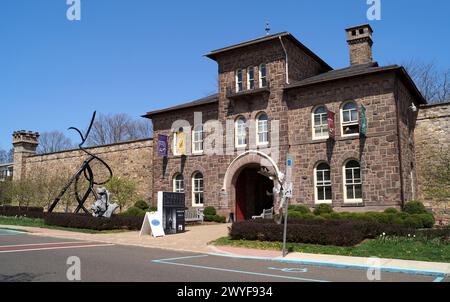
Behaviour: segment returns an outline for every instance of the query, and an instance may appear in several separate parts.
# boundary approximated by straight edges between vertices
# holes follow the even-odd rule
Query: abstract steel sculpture
[[[47,212],[52,213],[54,209],[72,184],[74,184],[75,196],[78,203],[75,213],[79,213],[81,209],[87,214],[91,214],[84,205],[91,193],[97,201],[102,200],[102,198],[93,187],[96,186],[102,186],[112,179],[113,175],[112,170],[106,162],[97,156],[89,152],[83,147],[89,135],[96,117],[96,112],[94,112],[88,129],[85,135],[78,129],[74,127],[70,127],[69,130],[74,130],[81,136],[81,142],[79,145],[80,150],[81,150],[89,156],[84,162],[78,171],[74,174],[55,199],[49,208]],[[91,165],[92,161],[98,161],[108,170],[109,178],[103,182],[96,182]],[[82,176],[88,181],[89,185],[85,193],[80,196],[79,189],[79,181]]]

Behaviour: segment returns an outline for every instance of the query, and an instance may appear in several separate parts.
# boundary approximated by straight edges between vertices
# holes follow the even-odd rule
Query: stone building
[[[350,67],[335,70],[290,34],[286,32],[270,35],[213,51],[206,56],[218,63],[218,93],[204,98],[170,108],[149,112],[145,116],[153,121],[155,139],[159,136],[162,141],[168,140],[168,156],[158,155],[158,143],[153,145],[153,196],[158,190],[185,192],[188,205],[193,207],[214,206],[224,215],[232,213],[236,220],[248,219],[278,204],[272,189],[278,185],[267,174],[283,177],[287,153],[295,159],[292,176],[293,186],[292,203],[314,207],[319,204],[331,204],[337,211],[357,211],[380,210],[390,207],[400,208],[408,201],[418,197],[414,134],[419,108],[427,103],[404,68],[398,65],[380,66],[372,59],[373,31],[369,24],[346,29],[350,58]]]

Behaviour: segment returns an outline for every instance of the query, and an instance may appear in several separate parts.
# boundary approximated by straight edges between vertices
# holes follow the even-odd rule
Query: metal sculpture
[[[80,149],[89,156],[84,162],[76,173],[71,177],[69,181],[52,203],[48,210],[51,214],[55,208],[72,184],[74,184],[75,196],[78,203],[75,213],[79,213],[82,209],[87,214],[91,214],[84,205],[89,196],[92,194],[96,201],[102,201],[103,190],[99,190],[100,194],[95,191],[94,186],[102,186],[112,179],[113,175],[112,170],[106,162],[97,156],[91,153],[83,147],[89,135],[95,120],[96,112],[94,112],[89,126],[85,135],[78,129],[74,127],[70,127],[69,130],[74,130],[81,136],[81,143],[78,145]],[[108,170],[109,176],[107,180],[103,182],[98,182],[95,180],[93,171],[91,165],[92,161],[98,161]],[[79,190],[79,181],[82,176],[90,183],[84,194],[80,195]],[[107,212],[109,204],[109,197],[105,203],[106,209],[103,214]],[[94,211],[93,216],[100,214],[100,211],[96,214]],[[96,202],[97,206],[101,204]]]

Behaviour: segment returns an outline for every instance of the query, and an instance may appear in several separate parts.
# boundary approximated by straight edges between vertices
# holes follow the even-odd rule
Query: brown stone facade
[[[236,213],[236,180],[241,172],[248,167],[266,166],[273,173],[286,171],[286,154],[292,154],[294,159],[292,203],[316,207],[314,170],[318,163],[328,163],[331,171],[332,205],[339,211],[356,211],[383,210],[389,207],[401,208],[403,204],[417,197],[417,183],[414,136],[417,114],[413,109],[424,102],[411,80],[401,67],[389,68],[366,68],[360,64],[372,60],[370,48],[359,54],[352,63],[355,67],[349,70],[331,71],[326,64],[301,45],[281,34],[278,38],[268,38],[213,52],[208,56],[218,63],[219,92],[216,102],[203,105],[194,103],[181,109],[166,110],[147,114],[153,120],[155,135],[164,134],[172,140],[174,135],[171,126],[177,119],[185,120],[192,126],[195,112],[202,112],[203,121],[218,119],[225,130],[228,123],[233,124],[238,117],[243,117],[248,121],[255,120],[259,113],[265,112],[269,119],[269,129],[278,131],[269,134],[269,145],[262,149],[254,144],[251,132],[257,131],[249,125],[246,136],[251,140],[244,149],[231,148],[234,153],[223,155],[190,155],[179,157],[173,155],[173,141],[169,145],[169,156],[165,158],[159,157],[155,148],[153,161],[154,173],[153,194],[161,190],[173,190],[173,176],[183,174],[187,204],[192,204],[192,177],[197,170],[204,175],[204,206],[216,206],[222,214]],[[359,109],[362,104],[366,108],[367,126],[367,135],[343,136],[341,108],[348,100],[356,103]],[[344,200],[344,164],[350,160],[355,160],[360,164],[362,181],[362,202],[353,203]],[[319,106],[325,106],[327,110],[336,113],[336,139],[313,140],[313,111]],[[266,90],[260,91],[256,76],[255,90],[236,91],[236,70],[254,67],[256,75],[261,64],[266,64],[268,85]],[[357,46],[372,48],[371,29],[364,27],[367,36],[349,41],[350,52]],[[231,138],[223,138],[223,150],[231,150],[225,140],[234,141],[232,130]],[[278,155],[272,159],[273,146],[277,149]],[[247,82],[246,73],[243,72],[243,84]]]
[[[148,203],[152,203],[152,181],[153,175],[152,171],[153,145],[153,139],[145,139],[90,148],[87,150],[106,161],[110,166],[115,176],[122,177],[134,181],[137,185],[138,194]],[[38,155],[34,154],[37,146],[37,133],[23,132],[15,132],[14,139],[15,152],[14,161],[14,179],[17,180],[33,177],[38,177],[42,173],[58,173],[70,176],[77,171],[88,156],[80,150],[71,150],[47,154]],[[34,135],[32,146],[34,148],[28,148],[24,153],[24,146],[30,145],[30,140],[23,137],[26,133]],[[101,179],[104,170],[100,168],[97,170],[97,165],[93,162],[92,167]]]

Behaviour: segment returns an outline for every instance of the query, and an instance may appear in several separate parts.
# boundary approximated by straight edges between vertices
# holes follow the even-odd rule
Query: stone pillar
[[[373,43],[372,36],[373,31],[370,25],[366,24],[365,25],[357,26],[346,29],[347,35],[347,41],[349,46],[350,54],[350,61],[351,65],[365,64],[373,62],[372,53],[372,47]]]
[[[14,167],[13,180],[15,181],[20,180],[24,177],[25,173],[26,158],[32,155],[36,155],[36,150],[38,145],[39,133],[35,132],[21,130],[13,133],[14,159]]]

